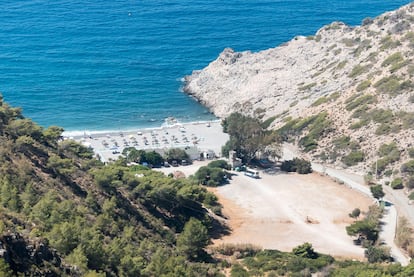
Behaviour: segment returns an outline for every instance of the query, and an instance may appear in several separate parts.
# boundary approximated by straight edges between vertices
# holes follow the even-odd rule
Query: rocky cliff
[[[289,123],[293,126],[301,120],[326,112],[329,128],[312,138],[318,147],[302,147],[314,156],[344,166],[353,166],[357,171],[366,172],[372,170],[373,161],[387,157],[384,153],[379,153],[380,147],[390,145],[399,151],[398,159],[388,159],[382,172],[399,170],[401,164],[410,158],[408,149],[413,146],[414,140],[414,14],[414,2],[395,11],[386,13],[374,19],[366,18],[360,26],[352,27],[340,22],[335,22],[322,28],[313,36],[305,37],[299,36],[278,47],[255,53],[249,52],[236,52],[231,49],[225,49],[216,60],[212,62],[205,68],[194,72],[185,78],[185,91],[197,99],[219,117],[224,117],[236,111],[271,120],[271,128],[278,129]],[[295,139],[299,141],[313,131],[308,129],[300,129]],[[361,156],[354,161],[348,162],[344,157],[356,152]]]

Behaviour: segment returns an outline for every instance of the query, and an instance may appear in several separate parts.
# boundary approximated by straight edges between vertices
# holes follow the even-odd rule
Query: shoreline
[[[132,127],[121,127],[118,129],[111,129],[95,130],[85,129],[81,130],[77,129],[78,130],[72,130],[64,131],[62,135],[65,138],[77,138],[85,136],[85,132],[88,135],[112,134],[116,134],[122,132],[127,133],[147,130],[151,131],[152,130],[156,130],[172,126],[173,125],[168,126],[163,123],[156,126],[152,126],[138,127],[140,126]],[[177,122],[177,125],[201,124],[205,124],[215,122],[221,122],[221,118],[215,118],[217,119],[208,120],[186,121],[181,121]]]

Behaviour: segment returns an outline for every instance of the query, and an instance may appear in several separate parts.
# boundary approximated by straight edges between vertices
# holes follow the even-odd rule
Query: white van
[[[246,169],[246,172],[245,170],[244,175],[254,178],[259,179],[260,177],[259,172],[255,170],[251,169]]]

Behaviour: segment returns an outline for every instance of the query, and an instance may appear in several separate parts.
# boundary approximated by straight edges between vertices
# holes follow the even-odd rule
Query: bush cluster
[[[351,152],[342,158],[342,162],[346,165],[348,166],[352,166],[358,164],[358,163],[363,161],[365,156],[364,152],[360,151],[353,151]]]
[[[296,172],[300,174],[307,174],[312,172],[312,169],[310,161],[304,160],[306,159],[294,158],[293,160],[289,160],[283,161],[281,165],[281,169],[282,171],[291,172]]]
[[[225,161],[223,160],[219,160],[211,162],[206,166],[200,167],[195,174],[194,177],[197,182],[204,185],[215,187],[226,183],[231,176],[226,170],[228,170],[232,167]]]

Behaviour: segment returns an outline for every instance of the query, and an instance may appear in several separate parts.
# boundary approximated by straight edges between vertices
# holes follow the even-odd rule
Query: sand
[[[191,149],[195,156],[200,152],[212,150],[218,158],[221,156],[221,148],[228,140],[228,135],[222,132],[221,121],[210,121],[206,122],[201,122],[179,123],[152,128],[125,131],[86,133],[76,136],[71,137],[88,147],[92,147],[94,151],[100,158],[104,162],[117,159],[121,154],[124,148],[129,147],[133,147],[144,150],[154,150],[162,152],[170,148],[184,148]]]

